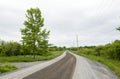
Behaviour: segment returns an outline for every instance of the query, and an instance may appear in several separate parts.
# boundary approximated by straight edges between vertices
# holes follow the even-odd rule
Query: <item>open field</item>
[[[8,56],[10,57],[2,56],[0,58],[0,63],[11,62],[28,62],[39,61],[52,59],[62,54],[64,52],[62,51],[54,51],[56,52],[52,52],[52,54],[47,56],[43,56],[37,55],[36,56],[35,60],[34,57],[31,55],[24,55],[22,56],[23,55],[17,56]]]

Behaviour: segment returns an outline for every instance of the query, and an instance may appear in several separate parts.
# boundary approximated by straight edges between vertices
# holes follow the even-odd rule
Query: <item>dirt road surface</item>
[[[76,66],[75,71],[73,77],[73,79],[119,79],[108,67],[104,65],[94,61],[88,59],[81,56],[75,55],[73,56],[76,56],[76,60],[77,58],[76,62]]]
[[[74,72],[76,61],[76,60],[75,56],[71,55],[70,53],[66,53],[66,56],[64,58],[57,62],[53,64],[46,68],[39,71],[24,78],[22,79],[72,79],[72,77]]]
[[[70,53],[66,52],[64,53],[60,56],[52,60],[50,60],[41,64],[38,64],[34,66],[26,68],[16,72],[9,74],[5,74],[7,75],[0,76],[0,79],[120,79],[113,73],[115,72],[113,72],[106,66],[97,62],[90,60],[86,58],[69,52]]]

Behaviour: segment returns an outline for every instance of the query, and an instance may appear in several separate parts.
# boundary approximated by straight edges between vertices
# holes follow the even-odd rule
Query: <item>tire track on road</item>
[[[67,53],[66,52],[66,56],[64,58],[57,62],[45,68],[30,75],[22,79],[72,79],[72,78],[74,71],[76,63],[76,59],[75,56],[71,55],[73,54]]]

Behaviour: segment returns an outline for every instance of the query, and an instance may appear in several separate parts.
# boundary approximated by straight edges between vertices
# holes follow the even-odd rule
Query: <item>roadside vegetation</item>
[[[48,49],[49,46],[51,46],[51,44],[49,44],[48,40],[50,31],[48,31],[48,30],[44,28],[44,19],[41,14],[41,12],[39,8],[31,8],[27,10],[26,13],[26,20],[24,21],[24,25],[25,27],[19,30],[21,30],[21,34],[22,38],[21,36],[22,39],[20,43],[12,41],[8,42],[2,41],[0,43],[0,56],[11,56],[26,55],[33,55],[33,56],[35,60],[35,56],[38,55],[42,55],[46,56],[51,55],[51,53]]]
[[[87,46],[76,48],[77,47],[73,47],[68,49],[79,55],[89,58],[89,59],[97,61],[106,65],[113,71],[116,72],[114,73],[120,77],[120,40],[116,40],[113,42],[105,45],[95,46]],[[118,27],[117,30],[120,31],[120,27]]]
[[[39,56],[41,55],[36,55],[36,57],[34,60],[33,55],[25,55],[11,56],[0,56],[0,74],[3,73],[12,71],[18,69],[18,68],[13,65],[9,64],[13,62],[33,62],[38,61],[49,60],[57,57],[63,53],[65,51],[61,50],[63,51],[51,51],[51,54],[46,56],[47,55],[43,55]]]
[[[0,63],[10,62],[8,63],[13,62],[31,62],[36,61],[49,60],[54,58],[62,54],[64,52],[62,51],[52,51],[51,54],[46,56],[47,55],[36,55],[36,57],[34,60],[33,55],[25,55],[11,56],[1,56],[0,59]]]
[[[18,68],[14,66],[7,63],[3,64],[0,64],[0,74],[6,72],[12,71],[17,69]]]
[[[16,62],[29,62],[45,60],[49,60],[54,58],[62,54],[65,49],[65,47],[58,47],[51,44],[49,44],[49,37],[50,31],[45,28],[44,25],[44,18],[42,16],[41,12],[39,8],[31,8],[27,10],[25,15],[26,17],[26,19],[23,24],[24,24],[25,27],[20,29],[21,33],[22,39],[20,42],[10,41],[8,41],[0,40],[0,73],[11,71],[16,69],[18,68],[9,64],[6,64],[7,61],[7,63]]]
[[[77,48],[72,49],[71,47],[72,51],[73,49],[73,52],[77,54],[88,58],[93,60],[97,61],[106,65],[120,77],[120,40],[117,40],[112,43],[106,44],[107,45],[95,46],[88,46],[80,47],[78,51]]]

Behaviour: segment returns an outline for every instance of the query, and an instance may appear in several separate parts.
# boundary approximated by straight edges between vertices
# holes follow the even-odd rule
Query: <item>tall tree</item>
[[[43,29],[44,23],[44,19],[41,14],[41,12],[39,8],[30,8],[32,9],[28,9],[27,12],[26,16],[27,20],[25,21],[24,22],[25,28],[23,29],[21,29],[22,38],[23,40],[22,39],[23,44],[30,48],[30,50],[31,48],[33,52],[32,52],[34,55],[34,59],[35,57],[35,55],[37,51],[38,47],[40,47],[41,44],[46,45],[48,45],[44,43],[43,44],[44,40],[48,43],[48,36],[50,31],[48,31],[45,29]]]

